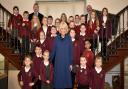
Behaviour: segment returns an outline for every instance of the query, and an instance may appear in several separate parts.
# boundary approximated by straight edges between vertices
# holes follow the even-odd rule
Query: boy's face
[[[16,7],[13,11],[14,14],[18,15],[19,13],[19,11]]]
[[[52,25],[53,21],[53,19],[52,18],[48,18],[48,24]]]
[[[29,66],[32,62],[29,58],[25,58],[24,62],[25,64],[25,66]]]
[[[100,59],[97,60],[96,58],[95,65],[97,67],[101,67],[102,65],[102,60]]]
[[[28,19],[29,14],[25,13],[24,12],[23,17],[24,19]]]
[[[49,58],[49,53],[48,52],[44,52],[43,56],[44,60],[48,60]]]
[[[80,58],[80,65],[85,66],[87,62],[85,57],[81,57],[83,58]]]
[[[85,41],[85,48],[88,49],[92,46],[91,45],[89,41]]]
[[[71,38],[74,38],[75,36],[76,35],[74,30],[71,30],[70,33]]]
[[[82,16],[81,19],[81,23],[85,23],[85,21],[86,21],[84,16]]]
[[[38,55],[42,54],[42,51],[40,47],[36,47],[35,49],[35,53]]]
[[[79,19],[80,20],[78,16],[75,17],[75,22],[78,23],[79,23]]]
[[[57,32],[56,28],[52,27],[51,30],[51,34],[56,34]]]

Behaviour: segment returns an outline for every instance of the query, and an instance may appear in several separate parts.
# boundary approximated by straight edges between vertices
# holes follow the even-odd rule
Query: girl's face
[[[70,32],[70,36],[71,38],[75,38],[76,33],[74,32],[76,31],[72,30]]]
[[[99,59],[95,61],[95,66],[97,67],[101,67],[102,65],[102,60]]]
[[[80,60],[80,65],[85,66],[87,62],[85,57],[81,57]]]
[[[107,14],[108,14],[106,9],[104,9],[103,12],[103,16],[107,16]]]
[[[91,45],[89,41],[85,41],[85,47],[86,49],[90,49]]]
[[[62,15],[62,18],[61,18],[64,23],[66,20],[66,16],[64,15]]]
[[[48,22],[47,18],[43,18],[42,23],[43,25],[47,25],[47,20]]]
[[[48,60],[49,58],[49,53],[48,52],[44,52],[43,56],[44,60]]]
[[[86,30],[86,28],[83,24],[80,28],[81,33],[82,32],[85,32]]]
[[[51,30],[51,34],[56,34],[57,33],[57,29],[54,27],[52,27]]]
[[[40,32],[40,39],[44,40],[45,39],[45,35],[44,32]]]
[[[24,62],[25,66],[30,66],[30,65],[32,62],[30,58],[25,58]]]
[[[23,14],[23,18],[26,19],[28,19],[29,14],[25,14],[27,13]]]
[[[35,53],[38,55],[41,55],[42,53],[42,49],[40,47],[36,47],[35,49]]]
[[[18,15],[19,13],[19,11],[16,7],[13,11],[14,14]]]
[[[69,27],[71,28],[75,28],[75,23],[74,22],[70,22]]]
[[[95,12],[92,12],[91,14],[91,18],[94,19],[95,19],[96,16],[94,15],[96,15]]]
[[[59,27],[58,26],[60,25],[60,21],[58,20],[55,21],[55,26]]]

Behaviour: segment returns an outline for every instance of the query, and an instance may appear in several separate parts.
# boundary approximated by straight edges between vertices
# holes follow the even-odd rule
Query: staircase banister
[[[125,7],[115,15],[120,16],[127,8],[128,10],[128,5]]]
[[[2,6],[0,2],[0,8],[1,8],[6,12],[11,15],[11,11],[10,13],[3,5]]]

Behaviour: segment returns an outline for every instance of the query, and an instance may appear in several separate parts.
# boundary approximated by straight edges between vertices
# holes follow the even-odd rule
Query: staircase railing
[[[107,43],[106,46],[107,44],[106,51],[106,56],[103,58],[108,59],[108,57],[114,54],[116,54],[116,50],[121,47],[122,47],[126,40],[127,41],[128,40],[128,36],[127,32],[126,31],[128,30],[128,6],[125,7],[125,8],[118,13],[116,15],[114,18],[115,19],[114,23],[111,24],[114,25],[114,29],[118,30],[117,31],[117,33],[115,34],[110,34],[112,35],[111,39],[109,39],[108,43],[106,42]],[[102,53],[102,51],[98,51],[100,52],[101,55]],[[123,34],[125,32],[127,33]],[[112,31],[111,33],[113,33]],[[116,24],[118,25],[115,25]]]

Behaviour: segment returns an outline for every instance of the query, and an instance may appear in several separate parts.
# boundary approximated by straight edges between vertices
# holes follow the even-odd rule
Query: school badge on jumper
[[[31,72],[29,72],[29,78],[31,76]]]

